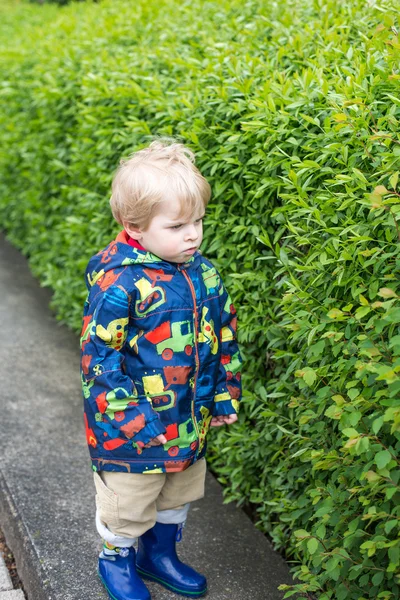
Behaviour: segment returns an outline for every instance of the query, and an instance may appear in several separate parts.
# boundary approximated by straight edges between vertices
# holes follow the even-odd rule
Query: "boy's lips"
[[[198,247],[193,247],[191,248],[190,248],[184,251],[184,253],[188,253],[193,254],[196,252],[197,248]]]

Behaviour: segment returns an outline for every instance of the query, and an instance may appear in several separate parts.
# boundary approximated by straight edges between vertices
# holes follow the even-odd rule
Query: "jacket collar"
[[[122,230],[117,236],[114,243],[117,247],[118,254],[122,255],[123,259],[121,262],[122,265],[135,264],[133,263],[144,264],[149,268],[160,269],[166,271],[187,270],[198,267],[201,261],[201,254],[197,251],[184,263],[175,263],[166,261],[149,252],[143,248],[140,244],[136,243],[134,245],[129,243],[130,238],[126,231]]]

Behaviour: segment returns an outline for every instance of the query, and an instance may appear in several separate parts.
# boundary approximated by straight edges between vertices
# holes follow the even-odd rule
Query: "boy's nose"
[[[198,237],[198,232],[194,224],[192,224],[188,229],[185,236],[186,240],[196,240]]]

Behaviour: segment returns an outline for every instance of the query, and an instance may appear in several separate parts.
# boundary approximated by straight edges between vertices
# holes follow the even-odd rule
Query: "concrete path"
[[[57,323],[48,309],[49,293],[40,287],[29,271],[25,259],[0,236],[0,376],[1,388],[0,453],[0,524],[15,558],[19,575],[30,600],[106,600],[107,596],[97,578],[96,565],[100,544],[94,525],[94,492],[89,459],[84,433],[79,373],[78,338],[66,328]],[[247,516],[233,505],[222,505],[221,485],[209,474],[206,498],[193,505],[180,547],[181,557],[206,575],[209,581],[208,600],[279,600],[284,595],[277,591],[277,585],[291,582],[286,563],[272,549],[265,537],[256,530]],[[153,600],[173,600],[179,597],[155,584],[149,584]],[[21,594],[12,590],[0,592],[0,600],[20,600]]]

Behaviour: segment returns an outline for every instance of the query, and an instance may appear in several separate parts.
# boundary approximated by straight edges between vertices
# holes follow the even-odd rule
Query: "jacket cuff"
[[[145,426],[138,432],[135,435],[132,440],[140,446],[147,444],[151,440],[161,434],[165,434],[166,429],[158,417],[148,422],[147,421]]]
[[[234,399],[229,399],[231,400],[226,400],[214,402],[214,405],[212,413],[213,416],[220,416],[224,415],[237,414],[239,410],[239,401]]]

